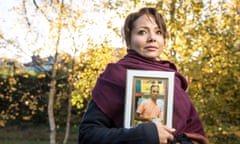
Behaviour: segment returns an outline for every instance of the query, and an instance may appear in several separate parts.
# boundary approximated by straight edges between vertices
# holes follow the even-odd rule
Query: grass
[[[8,127],[0,128],[0,140],[1,144],[48,144],[50,143],[49,138],[49,130],[48,126],[26,126],[22,127],[14,126],[6,126]],[[75,144],[77,143],[78,133],[78,128],[77,126],[71,128],[69,137],[68,142],[68,144]],[[65,133],[65,131],[62,127],[61,129],[57,129],[57,131],[56,140],[57,144],[61,144],[63,141]]]

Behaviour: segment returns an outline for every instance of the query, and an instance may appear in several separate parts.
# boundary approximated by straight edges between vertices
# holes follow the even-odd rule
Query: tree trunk
[[[71,104],[72,96],[73,82],[74,66],[74,58],[73,58],[71,66],[72,72],[70,74],[69,81],[69,85],[68,100],[68,105],[67,116],[66,127],[65,136],[63,142],[63,144],[67,144],[68,138],[69,138],[70,128],[71,117],[72,103]]]
[[[58,25],[58,29],[56,45],[55,50],[56,50],[54,58],[54,64],[53,64],[51,81],[49,97],[48,110],[49,121],[50,131],[50,144],[56,144],[56,130],[54,114],[54,98],[56,91],[56,87],[57,77],[56,79],[57,70],[58,60],[57,62],[58,56],[58,52],[60,40],[62,25],[62,18],[63,1],[62,2],[60,5],[59,21]]]
[[[71,102],[72,98],[71,94],[72,92],[72,87],[70,87],[69,97],[68,102],[68,108],[67,115],[66,128],[65,135],[64,139],[63,144],[67,144],[68,139],[69,137],[70,129],[71,115],[72,106]]]
[[[63,144],[67,144],[68,138],[69,138],[70,130],[71,115],[72,105],[72,96],[73,84],[74,80],[73,79],[75,71],[74,68],[75,63],[74,59],[76,52],[76,46],[74,42],[74,37],[71,39],[73,39],[74,47],[74,54],[71,61],[71,72],[69,78],[68,76],[69,80],[69,86],[68,101],[67,119],[66,123],[66,127],[65,136],[63,142]]]
[[[56,90],[56,68],[57,70],[56,65],[56,60],[55,60],[52,71],[52,78],[50,88],[49,98],[48,105],[48,116],[49,120],[50,132],[50,144],[56,144],[56,128],[55,123],[54,112],[53,108],[54,110],[54,97]],[[56,52],[55,56],[55,58],[57,54]]]

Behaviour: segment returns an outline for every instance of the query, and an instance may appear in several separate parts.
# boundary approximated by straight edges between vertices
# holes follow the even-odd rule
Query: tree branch
[[[24,17],[27,23],[29,31],[31,30],[31,24],[28,18],[27,13],[26,4],[26,0],[22,0],[23,9],[24,13]]]
[[[38,9],[39,7],[37,3],[36,4],[36,0],[33,0],[33,2],[36,8]]]

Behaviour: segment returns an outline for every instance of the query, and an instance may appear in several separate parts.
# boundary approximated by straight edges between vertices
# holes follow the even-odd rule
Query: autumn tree
[[[54,57],[54,61],[51,72],[46,74],[51,76],[50,88],[48,106],[48,112],[50,128],[50,143],[56,143],[56,127],[54,113],[54,108],[59,98],[56,98],[57,94],[56,95],[57,80],[59,79],[57,76],[57,70],[61,67],[61,63],[59,63],[60,57],[59,52],[64,51],[64,50],[74,55],[77,50],[75,49],[80,46],[76,43],[81,35],[81,31],[80,33],[79,30],[83,24],[81,22],[81,11],[75,7],[71,1],[36,1],[34,0],[30,2],[28,1],[22,0],[21,7],[17,8],[16,9],[22,17],[23,22],[27,31],[25,35],[26,42],[30,49],[30,47],[35,49],[34,52],[31,48],[27,53],[32,52],[38,54],[47,49]],[[69,131],[70,123],[70,114],[68,114],[66,125],[66,133],[70,132]],[[69,104],[68,111],[71,111],[71,90],[68,94],[70,100]],[[70,74],[66,73],[70,80],[71,83],[71,78],[72,73],[70,73],[73,70],[68,70]],[[64,143],[67,143],[68,134],[65,135]],[[36,25],[36,21],[40,21],[40,25]],[[45,40],[44,41],[40,38],[44,35]],[[74,58],[71,58],[70,61],[74,60]],[[65,43],[69,43],[66,47]],[[41,45],[37,42],[42,42]],[[69,64],[74,64],[74,61]],[[74,67],[67,67],[70,69]],[[45,30],[47,31],[40,31]]]
[[[106,45],[102,44],[104,45],[96,45],[91,48],[88,48],[84,53],[83,51],[80,55],[79,65],[75,66],[77,70],[75,74],[75,79],[73,95],[72,104],[76,107],[81,110],[80,116],[81,115],[85,112],[86,107],[88,103],[91,98],[91,91],[95,84],[98,76],[101,74],[106,67],[108,63],[113,62],[114,62],[123,56],[126,51],[126,49],[120,48],[110,48]]]

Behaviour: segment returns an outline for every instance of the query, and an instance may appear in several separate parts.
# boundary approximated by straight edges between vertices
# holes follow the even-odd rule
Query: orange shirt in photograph
[[[151,99],[147,100],[141,103],[137,111],[137,113],[139,113],[141,117],[148,118],[160,118],[161,110],[160,111],[160,106],[155,102]]]

